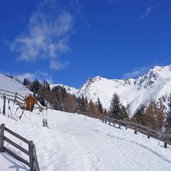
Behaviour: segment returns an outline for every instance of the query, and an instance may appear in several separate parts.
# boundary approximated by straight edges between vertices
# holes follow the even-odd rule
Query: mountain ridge
[[[152,68],[147,72],[141,76],[137,78],[121,79],[109,79],[102,77],[98,76],[88,79],[83,85],[80,89],[78,89],[62,84],[50,84],[51,89],[55,87],[55,86],[59,86],[65,88],[66,92],[73,95],[77,97],[83,97],[81,96],[87,97],[88,101],[92,100],[93,102],[97,102],[98,98],[99,98],[104,109],[109,110],[110,108],[111,101],[113,94],[117,94],[120,98],[121,102],[127,109],[131,118],[135,114],[138,109],[143,105],[147,106],[151,99],[152,100],[157,101],[162,100],[162,103],[166,106],[166,112],[168,108],[168,104],[170,100],[171,88],[171,65],[166,66],[156,66]],[[24,86],[14,79],[7,77],[4,75],[0,74],[0,79],[1,83],[0,85],[0,89],[5,89],[5,91],[8,86],[9,91],[16,91],[25,95],[31,92]]]
[[[147,71],[146,73],[141,76],[137,78],[121,79],[109,79],[102,77],[98,76],[91,78],[88,79],[79,90],[74,93],[68,92],[78,97],[82,97],[83,96],[87,98],[88,100],[92,100],[93,102],[97,102],[98,97],[99,98],[102,104],[105,109],[109,110],[112,97],[114,93],[118,94],[123,105],[128,108],[130,115],[133,116],[140,106],[148,104],[149,100],[154,100],[156,101],[162,98],[165,104],[166,108],[167,108],[166,100],[167,102],[171,91],[171,65],[167,65],[169,66],[155,66]]]

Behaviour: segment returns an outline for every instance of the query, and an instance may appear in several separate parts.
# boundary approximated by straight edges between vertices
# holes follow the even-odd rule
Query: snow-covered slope
[[[79,91],[77,95],[78,96],[82,96],[82,95],[86,97],[90,100],[90,99],[96,102],[99,96],[100,101],[101,101],[104,108],[109,109],[110,105],[111,99],[114,93],[117,93],[120,97],[121,101],[126,107],[129,106],[128,110],[130,115],[133,115],[136,111],[142,104],[146,104],[150,99],[154,100],[158,100],[158,99],[163,97],[166,101],[171,91],[171,65],[163,67],[157,66],[152,69],[151,69],[145,74],[136,79],[116,80],[112,79],[108,79],[97,76],[97,77],[89,79],[88,80]]]
[[[111,127],[97,119],[88,118],[88,117],[76,114],[61,112],[49,109],[47,117],[49,127],[42,127],[42,119],[46,117],[46,111],[41,112],[35,109],[33,113],[25,111],[20,121],[19,117],[23,111],[20,109],[16,110],[17,106],[11,101],[6,108],[6,117],[0,113],[0,124],[4,123],[9,128],[30,140],[34,141],[36,147],[40,168],[41,171],[54,171],[58,170],[63,171],[69,170],[70,171],[109,171],[118,170],[123,171],[127,170],[144,171],[170,171],[171,165],[171,148],[169,145],[167,149],[163,148],[163,143],[152,138],[148,139],[145,135],[139,134],[135,135],[132,130],[119,129]],[[11,170],[28,170],[28,168],[22,164],[6,154],[0,154],[0,170],[6,171]],[[3,79],[4,83],[0,82],[1,88],[16,92],[17,91],[24,93],[22,94],[29,92],[22,85],[7,77],[1,76],[0,78]],[[133,86],[135,80],[127,80],[127,82],[122,80],[111,80],[103,79],[106,83],[116,82],[115,86]],[[24,154],[17,150],[7,143],[4,144],[19,155],[26,159],[28,159]],[[5,135],[24,147],[26,144],[5,133]],[[3,101],[0,97],[0,109],[2,109]],[[101,78],[97,77],[95,82],[101,81]],[[145,89],[142,85],[139,89]],[[8,110],[10,105],[11,111]]]
[[[1,74],[0,75],[0,89],[9,91],[14,92],[16,92],[24,96],[30,93],[30,91],[23,85],[14,79]]]
[[[81,115],[49,110],[48,115],[48,120],[49,128],[42,127],[42,116],[46,114],[37,114],[38,110],[32,113],[26,112],[25,113],[21,120],[16,121],[0,114],[0,124],[4,123],[11,129],[30,140],[33,140],[36,145],[37,154],[41,171],[54,171],[58,170],[63,171],[69,170],[70,171],[111,171],[115,170],[123,171],[127,170],[142,171],[170,171],[171,165],[171,148],[169,145],[167,149],[163,148],[163,143],[151,138],[149,139],[145,136],[141,134],[134,135],[133,130],[125,130],[124,128],[120,129],[114,128],[101,122],[100,120],[94,119]],[[15,162],[10,158],[11,162],[3,162],[4,156],[1,162],[2,157],[0,155],[0,168],[9,168],[15,170],[17,169],[13,167]],[[25,158],[24,154],[18,151],[7,144],[5,145],[9,148]],[[24,142],[17,141],[20,145],[24,146]],[[21,111],[18,111],[16,117],[21,114]],[[23,169],[26,167],[21,165]],[[2,171],[8,171],[7,169]]]
[[[58,86],[64,88],[65,88],[66,92],[73,95],[79,94],[78,93],[79,90],[75,88],[65,85],[61,84],[51,84],[50,87],[51,89]]]

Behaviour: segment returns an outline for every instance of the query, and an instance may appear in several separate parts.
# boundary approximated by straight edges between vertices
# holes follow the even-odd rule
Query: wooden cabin
[[[34,106],[37,102],[36,98],[32,95],[30,94],[29,96],[24,99],[25,109],[26,110],[28,110],[32,112],[34,108]]]

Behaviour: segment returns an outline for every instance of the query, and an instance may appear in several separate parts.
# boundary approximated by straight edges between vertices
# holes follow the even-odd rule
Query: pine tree
[[[88,102],[87,98],[82,97],[82,111],[87,113],[88,111]]]
[[[82,98],[78,97],[76,100],[76,109],[77,113],[81,112],[82,110]]]
[[[94,104],[93,103],[91,99],[88,105],[88,111],[89,113],[93,113]]]
[[[114,117],[116,119],[122,120],[126,118],[127,118],[127,113],[125,108],[121,103],[118,95],[116,94],[114,94],[111,102],[110,111],[111,117]]]
[[[171,93],[170,95],[168,104],[168,108],[167,117],[171,117]]]
[[[169,133],[171,133],[171,93],[170,95],[168,105],[168,110],[166,118],[166,126],[165,124],[166,128],[166,131]]]
[[[34,95],[37,94],[38,91],[41,87],[41,85],[39,81],[37,80],[33,81],[33,82],[30,89],[31,89],[32,92],[34,92]]]
[[[31,83],[31,81],[29,79],[25,78],[24,77],[23,85],[27,87],[29,89],[30,89]]]
[[[103,114],[105,115],[109,115],[109,114],[106,109],[104,109]]]
[[[103,108],[99,98],[98,99],[98,103],[97,101],[98,109],[99,113],[102,114],[103,114]]]

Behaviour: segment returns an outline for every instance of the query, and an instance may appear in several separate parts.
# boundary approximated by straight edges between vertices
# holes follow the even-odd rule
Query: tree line
[[[42,83],[41,84],[38,80],[34,80],[32,83],[29,79],[24,79],[23,84],[31,91],[32,91],[41,104],[45,106],[47,105],[52,107],[53,109],[67,112],[76,113],[90,113],[94,114],[98,117],[103,113],[103,109],[100,100],[96,103],[90,100],[90,101],[85,97],[84,96],[80,97],[75,97],[77,96],[67,93],[67,92],[65,88],[60,86],[56,86],[52,88],[51,89],[49,83],[45,81]]]
[[[169,109],[167,115],[165,112],[165,107],[160,99],[158,102],[151,100],[148,104],[140,106],[133,117],[129,119],[129,106],[125,107],[121,102],[119,96],[115,93],[112,98],[111,103],[109,110],[104,109],[99,98],[98,99],[96,103],[90,100],[83,96],[81,97],[77,97],[74,95],[67,93],[66,89],[64,87],[58,86],[51,88],[50,87],[49,83],[45,81],[41,83],[37,80],[31,81],[28,79],[24,79],[23,83],[30,91],[34,92],[34,94],[43,106],[49,105],[53,108],[57,110],[74,113],[90,113],[95,114],[96,117],[98,117],[103,114],[103,115],[120,120],[127,120],[141,124],[149,127],[155,130],[160,130],[164,129],[171,131],[171,99],[170,97]]]

